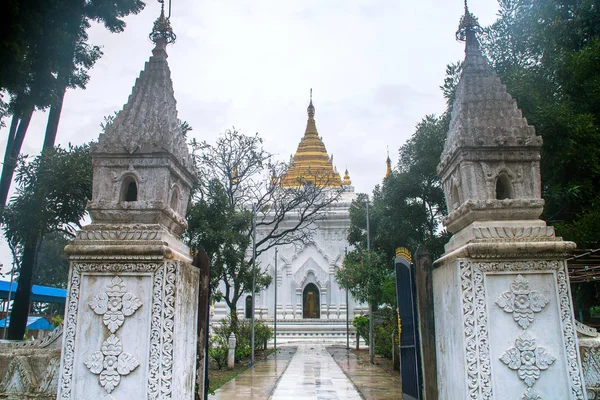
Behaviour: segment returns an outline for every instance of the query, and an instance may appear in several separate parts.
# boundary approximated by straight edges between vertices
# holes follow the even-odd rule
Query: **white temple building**
[[[335,280],[335,273],[342,265],[345,252],[348,247],[347,237],[350,224],[349,208],[356,196],[347,169],[342,179],[335,168],[317,131],[314,117],[315,109],[311,99],[308,109],[307,127],[287,172],[281,179],[281,186],[291,186],[297,183],[301,177],[317,172],[334,177],[327,182],[338,188],[342,187],[343,191],[338,201],[329,207],[324,217],[315,222],[316,228],[311,242],[299,246],[293,244],[278,246],[262,253],[256,260],[259,265],[274,277],[273,282],[268,288],[256,294],[255,311],[257,319],[273,326],[276,303],[277,326],[277,342],[281,342],[310,339],[317,337],[330,341],[345,341],[347,308],[351,331],[354,332],[351,322],[354,316],[366,313],[368,309],[366,305],[358,304],[342,289]],[[237,306],[238,316],[251,317],[251,294],[249,293],[241,298]],[[214,305],[213,320],[218,320],[228,315],[228,309],[224,301]],[[257,228],[256,234],[259,238],[266,233]],[[286,222],[293,224],[294,215],[290,215]],[[277,250],[277,270],[275,275],[275,258]],[[275,285],[277,285],[277,299],[275,302]],[[350,340],[354,341],[353,333]]]

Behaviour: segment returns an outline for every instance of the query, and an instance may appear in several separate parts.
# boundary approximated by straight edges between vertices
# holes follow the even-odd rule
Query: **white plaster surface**
[[[116,275],[110,274],[82,273],[76,332],[77,343],[81,345],[75,346],[73,385],[72,399],[102,399],[108,393],[98,384],[99,376],[91,373],[84,363],[85,359],[92,353],[101,349],[103,341],[107,339],[111,334],[107,328],[102,322],[102,316],[95,314],[88,304],[93,297],[106,291],[111,279]],[[134,294],[142,300],[142,306],[132,315],[125,318],[125,322],[116,332],[123,345],[123,351],[130,353],[139,361],[140,365],[128,375],[122,377],[118,387],[111,393],[115,399],[130,399],[139,396],[146,396],[147,386],[144,378],[147,374],[148,362],[148,352],[152,297],[152,279],[151,274],[136,275],[118,274],[123,280],[129,292]]]
[[[530,284],[532,290],[537,290],[550,301],[540,312],[534,313],[534,320],[527,330],[536,340],[536,345],[546,348],[557,360],[548,369],[540,371],[540,377],[533,386],[534,390],[544,399],[570,399],[570,392],[566,362],[565,346],[562,333],[554,271],[544,271],[533,273],[519,272]],[[486,299],[489,327],[489,336],[493,389],[494,397],[498,399],[518,399],[527,389],[526,385],[520,380],[516,379],[517,371],[509,369],[500,359],[507,349],[515,347],[515,340],[523,330],[518,325],[513,319],[512,314],[506,312],[494,303],[507,290],[518,274],[512,273],[485,273]]]
[[[457,261],[451,263],[447,263],[433,271],[434,313],[435,317],[437,376],[439,391],[439,399],[463,399],[466,392],[464,338],[462,332],[463,318],[462,311],[459,266]]]

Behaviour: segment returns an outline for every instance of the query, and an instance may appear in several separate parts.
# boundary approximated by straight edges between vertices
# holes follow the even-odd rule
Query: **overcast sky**
[[[463,59],[464,45],[454,39],[463,7],[463,0],[252,0],[173,0],[171,22],[178,41],[167,49],[180,119],[187,121],[194,128],[189,136],[212,143],[221,132],[233,126],[248,134],[259,133],[264,140],[265,148],[285,161],[294,153],[306,126],[309,91],[312,87],[317,128],[339,172],[347,167],[357,192],[370,192],[385,174],[386,145],[395,166],[398,156],[398,149],[414,131],[415,125],[427,114],[439,114],[444,111],[445,101],[439,88],[443,82],[446,64]],[[127,27],[122,34],[111,34],[102,26],[94,25],[89,31],[90,43],[101,46],[104,54],[90,73],[91,79],[86,90],[70,90],[66,95],[57,138],[57,144],[81,144],[97,138],[103,117],[121,109],[153,46],[147,37],[161,7],[156,1],[147,0],[147,6],[140,14],[126,18]],[[47,114],[38,111],[32,120],[23,148],[25,154],[38,154],[42,144]],[[497,0],[470,0],[469,7],[484,26],[493,23],[497,12]],[[5,150],[6,128],[0,131],[0,149]],[[9,252],[0,250],[0,262],[10,263]]]

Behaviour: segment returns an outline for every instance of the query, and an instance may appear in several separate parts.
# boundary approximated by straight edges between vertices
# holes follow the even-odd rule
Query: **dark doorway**
[[[252,318],[252,296],[250,295],[248,295],[245,300],[245,317],[249,319],[250,318]]]
[[[320,318],[320,310],[319,291],[316,285],[312,283],[308,283],[305,287],[303,291],[303,318]]]

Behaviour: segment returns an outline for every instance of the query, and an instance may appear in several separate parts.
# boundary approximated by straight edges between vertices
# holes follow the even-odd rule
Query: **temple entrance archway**
[[[320,310],[319,291],[316,285],[312,283],[308,283],[305,287],[303,291],[303,318],[320,318]]]

